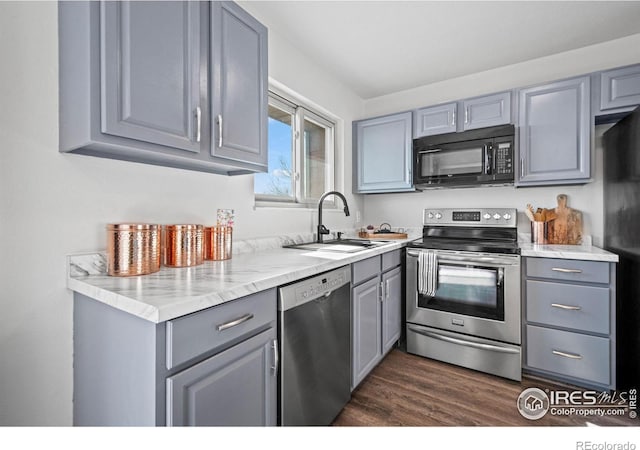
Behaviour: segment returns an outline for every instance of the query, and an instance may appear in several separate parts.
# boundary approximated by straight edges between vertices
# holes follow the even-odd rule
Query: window
[[[315,204],[323,193],[334,188],[334,173],[335,123],[305,105],[303,106],[270,91],[269,95],[268,126],[268,173],[255,174],[254,191],[257,202],[270,202],[292,206],[304,206]]]

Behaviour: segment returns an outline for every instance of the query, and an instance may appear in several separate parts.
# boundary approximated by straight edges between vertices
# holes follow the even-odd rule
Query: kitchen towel
[[[418,293],[425,296],[434,297],[438,286],[438,262],[436,253],[432,251],[419,251],[418,266]]]

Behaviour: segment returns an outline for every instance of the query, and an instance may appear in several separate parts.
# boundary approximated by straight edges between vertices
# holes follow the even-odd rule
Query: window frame
[[[309,208],[317,206],[318,198],[307,198],[304,194],[304,183],[308,180],[304,177],[305,165],[304,128],[305,120],[325,129],[325,151],[324,192],[335,189],[337,174],[336,162],[337,158],[337,135],[338,119],[321,111],[296,95],[284,93],[270,85],[268,96],[268,104],[286,112],[292,113],[292,189],[293,197],[287,197],[255,193],[254,185],[254,198],[256,207],[270,207]],[[334,200],[329,198],[325,202],[326,206],[330,207]]]

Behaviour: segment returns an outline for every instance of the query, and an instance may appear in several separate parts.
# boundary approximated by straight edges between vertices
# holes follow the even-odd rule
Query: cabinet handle
[[[582,273],[582,270],[578,269],[574,269],[556,268],[555,267],[550,270],[563,273]]]
[[[200,143],[201,139],[201,107],[197,106],[195,111],[196,121],[196,142]]]
[[[273,376],[276,376],[278,371],[279,361],[278,343],[277,339],[272,340],[273,354],[273,365],[271,368],[273,372]]]
[[[469,107],[465,108],[465,118],[464,123],[467,124],[468,124],[468,118],[469,112],[469,108],[467,108]]]
[[[552,353],[555,355],[560,356],[571,359],[578,359],[578,360],[583,358],[581,355],[577,354],[568,353],[556,350],[552,350]]]
[[[384,300],[384,283],[382,282],[380,282],[379,287],[379,296],[380,302],[383,302]]]
[[[551,306],[553,307],[562,309],[567,310],[573,310],[578,311],[576,310],[581,310],[581,307],[579,306],[573,306],[560,304],[556,303],[552,303]]]
[[[454,127],[456,126],[456,111],[454,110],[452,114],[452,119],[451,126]]]
[[[220,147],[220,149],[223,145],[223,140],[222,129],[223,131],[222,122],[222,115],[218,115],[217,117],[218,125],[218,147]]]
[[[524,167],[525,165],[524,158],[521,158],[520,163],[520,176],[521,178],[524,177],[525,171]]]
[[[386,280],[385,295],[386,300],[389,300],[390,284],[390,280]]]
[[[217,325],[217,330],[219,331],[223,331],[241,324],[247,321],[253,319],[254,315],[250,313],[248,313],[243,316],[231,321],[227,322],[223,324]]]

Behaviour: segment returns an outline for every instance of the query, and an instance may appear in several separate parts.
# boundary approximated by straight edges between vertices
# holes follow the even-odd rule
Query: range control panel
[[[514,208],[487,208],[451,209],[447,208],[437,209],[425,209],[423,213],[423,225],[430,225],[457,226],[477,226],[500,227],[517,227],[517,210]]]

